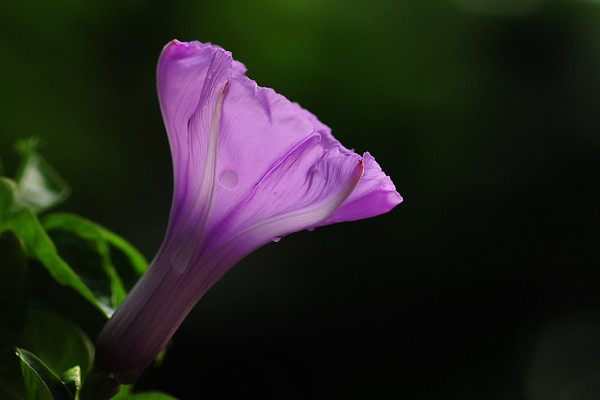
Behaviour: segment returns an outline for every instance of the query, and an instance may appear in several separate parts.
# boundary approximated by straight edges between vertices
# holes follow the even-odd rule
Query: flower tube
[[[162,50],[157,71],[158,94],[171,148],[174,172],[174,192],[170,217],[165,239],[149,268],[101,331],[97,344],[96,363],[99,368],[112,372],[118,383],[132,383],[164,348],[192,308],[210,287],[237,262],[252,251],[273,240],[297,231],[338,222],[367,218],[387,212],[402,201],[391,180],[383,172],[373,157],[366,152],[362,157],[344,147],[331,135],[331,131],[310,113],[268,88],[260,87],[245,75],[245,66],[232,59],[231,53],[211,44],[172,41]]]

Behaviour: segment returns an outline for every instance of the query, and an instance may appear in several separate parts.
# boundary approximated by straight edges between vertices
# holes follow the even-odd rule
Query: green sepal
[[[113,373],[93,368],[83,385],[80,395],[80,400],[103,400],[112,399],[124,390],[130,390],[128,389],[123,389],[123,385],[119,384],[114,378]]]
[[[70,195],[70,189],[65,181],[37,151],[39,141],[35,138],[19,141],[16,145],[17,151],[22,155],[22,162],[17,175],[16,180],[18,187],[18,199],[19,203],[30,207],[35,213],[39,213],[56,205],[65,200]]]
[[[17,347],[16,353],[21,362],[21,368],[27,393],[29,400],[73,400],[78,392],[72,392],[66,384],[60,379],[58,375],[45,365],[38,357],[26,350]]]
[[[149,392],[145,391],[143,392],[133,393],[134,385],[123,385],[115,396],[110,399],[113,400],[178,400],[174,397],[160,392],[155,391]]]
[[[27,322],[24,332],[37,356],[53,371],[62,376],[73,375],[73,367],[77,365],[80,386],[82,377],[84,377],[91,367],[93,359],[93,343],[79,327],[56,314],[39,308],[32,307],[27,312]]]
[[[65,385],[70,392],[74,393],[78,393],[81,388],[82,381],[81,368],[78,364],[66,371],[63,375],[62,379]]]

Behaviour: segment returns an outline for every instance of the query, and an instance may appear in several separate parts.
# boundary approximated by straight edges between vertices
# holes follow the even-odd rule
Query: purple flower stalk
[[[150,267],[103,328],[97,342],[96,363],[102,369],[112,372],[119,383],[132,383],[164,348],[192,308],[210,287],[237,262],[254,250],[271,241],[297,231],[338,222],[367,218],[387,212],[402,201],[393,184],[370,154],[359,155],[341,145],[315,116],[268,88],[263,88],[247,77],[244,65],[232,59],[231,53],[211,44],[172,41],[163,48],[158,65],[158,93],[172,153],[174,173],[174,192],[169,223],[165,239]]]

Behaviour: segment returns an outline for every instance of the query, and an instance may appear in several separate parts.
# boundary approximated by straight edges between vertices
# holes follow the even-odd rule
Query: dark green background
[[[155,65],[162,46],[172,39],[210,41],[230,50],[260,85],[272,87],[316,114],[347,147],[370,151],[392,178],[406,201],[387,216],[299,233],[258,250],[229,272],[202,300],[178,332],[162,368],[148,370],[138,387],[164,390],[183,399],[261,398],[296,399],[335,397],[365,399],[600,399],[600,211],[600,2],[591,0],[385,0],[140,1],[10,0],[2,3],[0,18],[0,155],[10,173],[18,163],[11,144],[18,138],[38,135],[44,143],[42,152],[72,185],[73,195],[61,208],[93,219],[126,237],[150,259],[160,244],[168,219],[172,182],[169,150],[155,93]]]

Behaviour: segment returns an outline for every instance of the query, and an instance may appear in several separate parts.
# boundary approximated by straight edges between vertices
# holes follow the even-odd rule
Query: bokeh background
[[[16,139],[36,135],[43,140],[42,152],[72,186],[73,194],[60,209],[82,214],[125,236],[151,260],[162,240],[168,218],[172,184],[170,154],[155,93],[155,65],[162,46],[172,39],[210,41],[230,50],[261,86],[270,86],[315,113],[347,147],[373,153],[406,201],[388,215],[295,234],[257,251],[237,265],[202,299],[176,335],[162,367],[149,369],[137,387],[165,391],[184,399],[304,399],[308,398],[407,399],[600,399],[600,112],[600,2],[579,0],[278,0],[146,1],[9,0],[2,3],[0,15],[0,155],[9,173],[18,163],[12,146]]]

